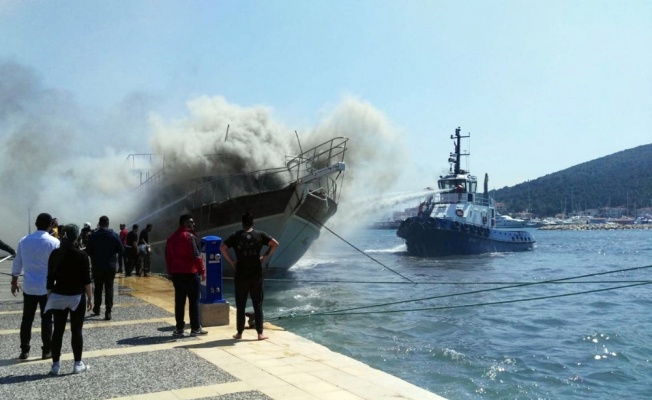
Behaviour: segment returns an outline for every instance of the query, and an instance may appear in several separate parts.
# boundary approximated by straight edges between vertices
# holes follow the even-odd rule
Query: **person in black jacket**
[[[124,249],[121,241],[117,233],[109,229],[109,219],[106,215],[99,218],[99,228],[90,235],[85,251],[91,257],[91,264],[92,276],[94,284],[94,301],[93,314],[97,317],[100,313],[100,309],[102,302],[102,292],[105,291],[105,320],[111,320],[112,316],[112,312],[114,288],[114,280],[116,273],[118,256],[122,257],[124,253]]]
[[[76,247],[80,229],[72,223],[62,228],[61,234],[62,238],[60,247],[52,252],[48,260],[47,289],[48,298],[45,311],[51,311],[54,321],[54,328],[52,338],[52,356],[53,362],[50,374],[59,375],[62,342],[67,319],[70,313],[71,329],[71,342],[74,358],[73,373],[84,373],[89,367],[82,362],[83,338],[82,333],[85,311],[92,308],[90,265],[88,254]]]

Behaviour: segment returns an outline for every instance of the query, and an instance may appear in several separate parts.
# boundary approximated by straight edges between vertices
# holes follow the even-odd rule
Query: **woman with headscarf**
[[[51,310],[53,316],[54,324],[52,339],[52,355],[53,363],[49,374],[58,376],[60,368],[60,359],[63,337],[68,316],[70,315],[72,337],[71,342],[74,357],[73,374],[81,373],[88,370],[88,366],[83,363],[82,359],[83,341],[82,330],[85,312],[92,309],[91,273],[90,262],[87,254],[76,246],[80,231],[77,225],[71,224],[63,227],[61,243],[60,247],[51,253],[48,263],[48,272],[47,281],[48,299],[45,311]]]

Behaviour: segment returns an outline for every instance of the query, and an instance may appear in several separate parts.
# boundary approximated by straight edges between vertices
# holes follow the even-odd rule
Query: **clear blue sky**
[[[457,126],[472,134],[470,170],[480,177],[489,172],[491,188],[510,186],[626,149],[652,142],[652,1],[608,1],[434,1],[335,0],[323,1],[48,1],[0,0],[0,61],[27,68],[37,77],[41,89],[62,93],[85,122],[86,136],[104,135],[107,124],[118,130],[129,122],[116,123],[111,116],[128,114],[142,123],[150,112],[173,119],[187,114],[186,102],[200,96],[221,96],[240,107],[268,106],[277,119],[292,130],[313,126],[349,95],[373,106],[401,133],[409,153],[396,168],[405,170],[406,179],[396,180],[396,190],[418,189],[431,184],[444,169],[452,146],[449,137]],[[146,151],[147,141],[131,137],[131,150]],[[146,138],[147,123],[136,126]],[[370,135],[363,145],[374,146],[374,138]]]

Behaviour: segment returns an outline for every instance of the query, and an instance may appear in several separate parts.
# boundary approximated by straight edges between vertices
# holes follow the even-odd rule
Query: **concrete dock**
[[[174,326],[174,294],[172,284],[163,277],[116,277],[116,297],[111,321],[103,321],[103,312],[96,318],[89,313],[84,326],[84,348],[83,359],[91,368],[85,373],[73,376],[69,326],[64,336],[61,363],[61,376],[48,376],[52,360],[41,360],[40,320],[37,313],[32,333],[32,349],[29,360],[19,361],[19,331],[22,312],[22,292],[15,298],[10,293],[11,259],[0,263],[0,377],[0,399],[146,399],[167,400],[190,399],[281,399],[285,400],[298,399],[444,399],[439,396],[284,330],[266,324],[265,330],[268,340],[258,341],[254,330],[245,330],[242,341],[231,338],[235,331],[235,312],[231,307],[230,325],[204,328],[209,332],[207,336],[178,338],[171,337]]]

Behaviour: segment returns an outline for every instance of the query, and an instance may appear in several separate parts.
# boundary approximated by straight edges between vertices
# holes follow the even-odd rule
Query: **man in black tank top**
[[[235,267],[235,292],[237,333],[233,337],[241,340],[245,322],[245,310],[248,297],[251,296],[254,312],[255,325],[259,340],[268,339],[263,334],[263,313],[262,309],[263,295],[263,287],[262,266],[271,256],[279,245],[278,241],[264,232],[253,229],[253,216],[249,213],[242,215],[242,223],[243,229],[235,232],[224,241],[220,248],[223,258]],[[229,248],[233,249],[236,256],[235,261],[229,253]],[[261,251],[264,246],[268,247],[267,251],[261,256]]]

